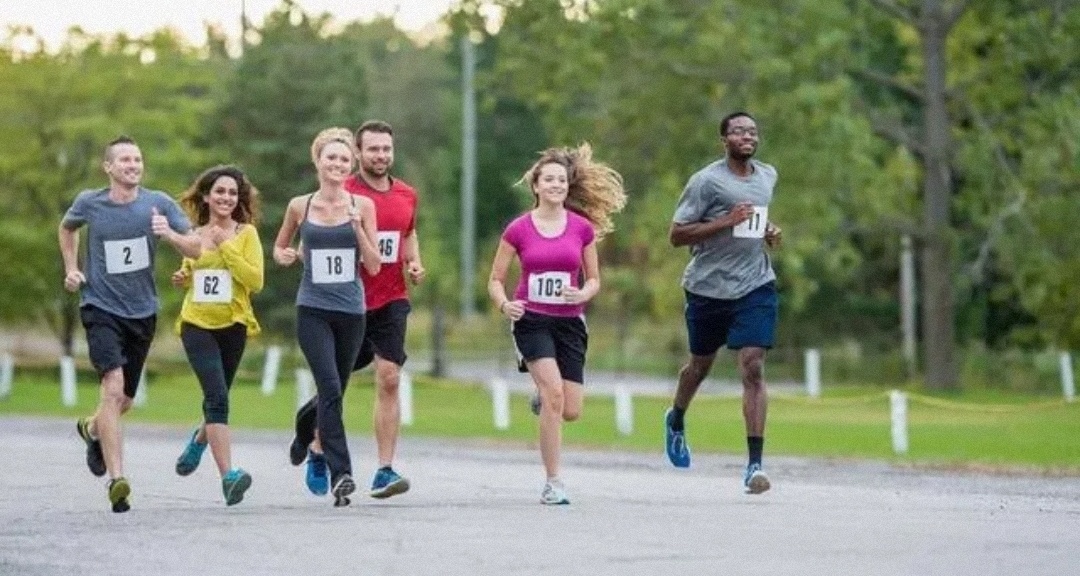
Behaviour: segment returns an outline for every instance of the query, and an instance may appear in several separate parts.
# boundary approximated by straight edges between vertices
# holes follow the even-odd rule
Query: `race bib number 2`
[[[232,299],[232,281],[231,274],[228,270],[218,269],[203,269],[194,271],[192,289],[194,290],[193,301],[199,303],[230,303]]]
[[[124,240],[104,241],[104,246],[106,269],[107,274],[121,274],[141,270],[149,267],[150,263],[148,242],[145,236]]]
[[[377,244],[381,263],[388,264],[396,263],[398,259],[401,234],[399,231],[381,231],[377,233]]]
[[[356,249],[311,249],[311,263],[312,283],[319,284],[342,283],[356,281]]]
[[[571,286],[571,275],[566,272],[547,272],[530,274],[528,281],[528,301],[545,304],[568,304],[562,296],[564,288]]]
[[[767,222],[768,206],[753,206],[754,212],[750,217],[734,227],[732,235],[737,238],[764,238]]]

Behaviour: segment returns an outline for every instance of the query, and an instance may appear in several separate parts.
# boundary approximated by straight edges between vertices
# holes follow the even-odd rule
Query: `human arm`
[[[689,222],[685,223],[673,222],[669,231],[669,242],[675,247],[697,244],[708,239],[724,229],[736,226],[751,217],[754,213],[753,205],[748,202],[742,202],[735,205],[728,213],[709,221]]]
[[[175,288],[187,289],[191,284],[191,274],[194,261],[188,258],[184,258],[179,269],[174,272],[171,277],[171,282]]]
[[[58,242],[64,266],[64,288],[70,292],[74,292],[87,281],[78,266],[78,228],[70,228],[62,222],[58,230]]]
[[[156,236],[165,240],[184,256],[189,258],[196,259],[200,256],[202,248],[202,240],[191,228],[186,216],[175,202],[169,199],[164,212],[156,206],[152,207],[151,226],[152,231]],[[184,232],[177,232],[177,228],[184,230]]]
[[[251,225],[246,225],[235,240],[219,244],[219,251],[234,280],[246,288],[252,293],[258,293],[264,286],[264,270],[262,246],[255,227]]]
[[[376,221],[376,210],[374,204],[370,199],[363,197],[358,197],[359,206],[349,212],[353,219],[353,224],[361,254],[361,262],[364,269],[370,276],[378,273],[381,267],[381,257],[378,249],[376,232],[377,228]]]
[[[562,295],[566,302],[572,304],[583,304],[592,299],[598,292],[600,288],[600,283],[598,257],[598,253],[595,241],[588,244],[583,250],[583,266],[585,274],[585,282],[579,289],[571,286],[563,288]]]
[[[782,242],[782,229],[771,222],[768,222],[766,226],[765,234],[764,238],[767,246],[774,249],[779,247]]]
[[[414,228],[405,238],[404,247],[404,254],[405,268],[410,280],[414,285],[420,283],[423,279],[425,275],[425,270],[422,264],[420,253],[418,235]]]
[[[506,296],[505,281],[510,263],[516,254],[516,249],[504,239],[501,239],[494,257],[488,283],[488,294],[492,301],[503,315],[512,320],[520,319],[524,312],[524,302],[520,300],[511,300]]]
[[[282,223],[275,239],[272,254],[274,261],[281,266],[290,266],[298,260],[298,251],[290,245],[299,226],[299,207],[298,198],[294,198],[289,203],[284,214]]]

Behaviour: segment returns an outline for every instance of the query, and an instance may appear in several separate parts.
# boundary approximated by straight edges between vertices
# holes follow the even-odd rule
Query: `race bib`
[[[764,238],[767,221],[768,206],[753,206],[754,212],[750,217],[734,227],[732,235],[737,238]]]
[[[528,301],[545,304],[567,304],[562,295],[563,289],[572,285],[570,272],[546,272],[530,274],[528,281]]]
[[[231,274],[228,270],[218,269],[201,269],[194,271],[192,289],[194,290],[193,301],[197,303],[229,303],[232,299],[232,281]]]
[[[145,236],[124,240],[104,241],[104,247],[107,274],[121,274],[145,269],[150,266],[149,249],[147,240]]]
[[[310,253],[311,262],[312,282],[316,284],[323,284],[353,282],[356,278],[356,249],[312,249]]]
[[[377,245],[381,263],[388,264],[396,263],[398,259],[401,234],[399,231],[381,231],[377,233]]]

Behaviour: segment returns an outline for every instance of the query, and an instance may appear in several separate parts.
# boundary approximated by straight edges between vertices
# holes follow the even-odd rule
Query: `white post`
[[[622,384],[615,387],[614,395],[615,409],[616,428],[619,434],[626,436],[632,435],[633,431],[634,416],[632,395],[628,388]]]
[[[902,237],[901,244],[900,273],[900,302],[902,341],[902,354],[907,378],[914,378],[917,370],[916,343],[916,316],[917,312],[916,303],[916,291],[915,258],[912,237],[906,234]]]
[[[280,346],[276,345],[271,345],[266,350],[261,382],[261,391],[264,396],[272,396],[276,388],[282,354],[282,350]]]
[[[1066,351],[1060,353],[1059,361],[1064,398],[1066,402],[1073,402],[1075,399],[1075,385],[1073,368],[1071,354]]]
[[[413,389],[411,376],[406,370],[401,370],[400,374],[399,383],[400,419],[401,424],[405,426],[411,426],[414,420],[413,403]]]
[[[890,394],[891,420],[891,430],[893,450],[897,454],[906,454],[908,450],[907,409],[907,398],[905,393],[894,389]]]
[[[147,402],[147,384],[146,369],[144,365],[133,401],[134,406],[139,407],[145,406]]]
[[[62,403],[65,407],[74,407],[77,403],[77,393],[75,363],[74,358],[70,356],[62,356],[60,360],[61,393]]]
[[[314,388],[314,380],[313,376],[309,370],[304,368],[299,368],[295,370],[296,386],[296,404],[297,408],[302,407],[310,399],[315,395]]]
[[[821,397],[821,357],[819,349],[807,349],[805,352],[805,383],[808,396],[815,398]]]
[[[11,393],[13,380],[14,360],[13,356],[9,353],[4,353],[0,359],[0,398],[7,398]]]
[[[507,430],[510,426],[510,398],[508,385],[506,381],[501,378],[495,377],[489,383],[492,397],[494,426],[498,430]]]

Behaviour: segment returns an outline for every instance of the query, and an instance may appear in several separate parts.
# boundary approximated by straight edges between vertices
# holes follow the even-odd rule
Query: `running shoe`
[[[539,416],[541,409],[542,405],[542,401],[539,393],[534,393],[530,400],[530,409],[533,414]]]
[[[666,453],[670,461],[675,467],[682,468],[688,468],[690,465],[690,453],[685,434],[685,430],[675,431],[672,426],[673,415],[673,408],[669,408],[665,414],[664,418],[665,424],[665,439]]]
[[[408,480],[400,475],[390,467],[388,466],[377,470],[374,476],[369,494],[372,498],[382,499],[407,492],[410,488],[410,484]]]
[[[251,485],[252,481],[251,475],[242,469],[238,468],[233,468],[226,473],[222,479],[222,484],[225,501],[227,506],[231,506],[237,504],[243,500],[244,494]]]
[[[314,452],[309,450],[308,455],[305,481],[310,492],[318,496],[325,495],[329,492],[330,485],[329,478],[329,472],[326,458],[324,454]]]
[[[547,482],[544,487],[541,496],[541,503],[545,505],[566,505],[570,504],[564,486],[560,480],[554,479]]]
[[[199,429],[197,426],[193,431],[187,444],[176,462],[175,470],[178,475],[185,476],[192,474],[200,464],[202,456],[208,443],[200,443],[196,441]]]
[[[120,513],[127,512],[130,508],[129,498],[131,491],[130,485],[124,476],[113,479],[109,481],[107,490],[113,513]]]
[[[770,482],[760,463],[747,464],[744,474],[743,482],[748,494],[760,494],[769,490],[771,486]]]
[[[355,492],[356,486],[350,474],[344,473],[337,478],[334,483],[332,493],[335,499],[334,507],[348,506],[351,502],[348,496]]]
[[[86,444],[86,462],[89,469],[93,475],[100,477],[104,476],[106,472],[106,467],[100,440],[91,437],[89,427],[90,421],[90,417],[83,417],[78,419],[77,424],[77,430],[79,435]]]

